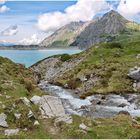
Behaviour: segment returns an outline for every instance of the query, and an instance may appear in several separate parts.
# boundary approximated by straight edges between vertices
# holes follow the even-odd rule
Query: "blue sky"
[[[58,14],[60,14],[60,20],[64,20],[64,23],[68,23],[75,20],[77,21],[81,20],[85,21],[91,19],[91,16],[96,17],[96,16],[100,16],[109,10],[110,10],[105,3],[102,3],[103,6],[101,11],[100,9],[99,12],[95,12],[97,9],[96,8],[101,6],[99,5],[102,5],[97,3],[97,6],[94,3],[93,7],[92,7],[87,3],[87,5],[81,6],[82,2],[78,5],[76,1],[72,1],[68,0],[62,1],[56,0],[58,1],[22,1],[20,0],[16,1],[8,1],[0,5],[0,7],[5,6],[6,6],[5,11],[0,13],[0,42],[7,42],[11,43],[28,42],[29,39],[31,44],[32,41],[37,43],[37,42],[41,40],[53,32],[52,28],[55,27],[54,30],[60,27],[61,26],[62,22],[56,20],[59,20]],[[73,6],[71,5],[76,5],[75,9],[80,7],[80,6],[86,9],[91,15],[89,18],[84,17],[83,18],[81,14],[78,18],[74,17],[77,13],[77,10],[75,10],[75,13],[72,13],[71,9],[67,10],[64,10],[68,7]],[[120,0],[115,1],[113,0],[109,0],[109,2],[108,3],[112,6],[110,7],[116,10],[120,2]],[[134,20],[139,21],[139,15],[137,11],[136,10],[137,14],[134,15],[136,16],[127,16]],[[60,24],[59,26],[54,25],[50,25],[55,23]],[[65,21],[64,17],[71,17]],[[87,10],[89,5],[90,9],[91,8],[91,11]],[[56,14],[56,18],[53,14],[54,11]],[[124,12],[121,6],[120,10]],[[73,17],[70,16],[70,14],[73,15]],[[49,21],[50,18],[53,21]],[[49,15],[45,13],[50,13]],[[95,0],[98,1],[102,1],[100,0]],[[95,8],[92,12],[92,8],[94,9]],[[94,14],[90,13],[93,12]],[[78,0],[81,1],[83,0]],[[102,0],[105,1],[107,0]],[[6,10],[7,7],[7,12]],[[63,14],[66,13],[68,14]],[[43,26],[41,25],[44,24]]]
[[[3,13],[0,14],[0,32],[9,27],[9,26],[16,25],[18,26],[18,30],[19,30],[17,34],[13,36],[0,36],[0,41],[12,42],[16,42],[20,41],[24,37],[30,38],[33,34],[37,34],[41,39],[45,37],[48,33],[43,32],[39,30],[36,26],[37,20],[39,15],[40,15],[47,12],[58,11],[62,11],[62,13],[64,9],[70,5],[74,4],[76,2],[71,1],[65,2],[60,2],[48,1],[50,2],[44,1],[40,2],[40,1],[9,1],[5,3],[6,6],[10,8],[11,9],[7,12]]]

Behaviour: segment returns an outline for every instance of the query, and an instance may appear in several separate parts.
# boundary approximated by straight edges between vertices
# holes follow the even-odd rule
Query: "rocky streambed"
[[[134,117],[139,116],[140,116],[140,95],[136,94],[130,94],[114,95],[116,94],[103,95],[97,94],[99,95],[94,95],[90,96],[85,99],[79,99],[74,93],[74,91],[66,89],[63,88],[55,85],[50,84],[46,81],[41,81],[39,85],[40,88],[45,91],[49,92],[51,95],[59,97],[61,100],[65,109],[66,113],[71,114],[75,114],[79,115],[95,117],[96,118],[100,118],[111,117],[119,113],[122,113],[129,114]]]

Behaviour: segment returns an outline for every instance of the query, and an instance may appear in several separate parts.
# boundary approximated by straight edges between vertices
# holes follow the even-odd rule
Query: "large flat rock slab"
[[[40,102],[40,107],[43,115],[49,117],[49,118],[54,117],[65,116],[65,111],[61,101],[60,98],[52,96],[51,96],[45,95],[47,96],[42,96]]]

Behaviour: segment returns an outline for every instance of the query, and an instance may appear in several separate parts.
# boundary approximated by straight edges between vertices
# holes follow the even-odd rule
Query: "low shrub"
[[[65,62],[66,61],[72,58],[71,57],[71,56],[67,54],[63,54],[62,56],[61,54],[61,61]]]

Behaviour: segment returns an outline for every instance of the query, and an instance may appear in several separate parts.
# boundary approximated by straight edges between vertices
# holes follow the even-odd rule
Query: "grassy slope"
[[[20,128],[22,132],[24,128],[30,129],[31,131],[32,132],[34,120],[36,118],[32,119],[28,119],[27,115],[31,109],[37,118],[38,116],[38,107],[34,105],[32,105],[29,107],[21,102],[20,99],[22,97],[27,97],[29,100],[32,96],[37,95],[42,95],[43,93],[37,86],[36,82],[31,71],[27,69],[22,65],[16,64],[9,60],[10,59],[0,57],[0,113],[5,113],[7,116],[7,120],[9,127],[10,128],[14,129],[15,128]],[[20,119],[18,120],[15,118],[14,113],[18,113],[22,114]],[[4,131],[4,128],[0,127],[0,134],[0,138],[5,138],[5,137],[1,132]]]
[[[85,61],[81,63],[76,67],[72,70],[63,75],[63,76],[56,79],[56,82],[62,84],[62,85],[69,84],[70,86],[74,85],[74,88],[77,88],[82,86],[82,82],[79,82],[79,80],[75,80],[82,75],[88,76],[92,74],[95,75],[93,76],[99,79],[87,92],[82,94],[82,96],[86,96],[95,93],[104,93],[102,94],[111,93],[132,93],[134,92],[132,86],[133,81],[127,76],[129,69],[140,65],[140,59],[136,58],[137,54],[140,54],[140,39],[139,41],[140,36],[140,32],[134,32],[130,34],[125,34],[119,35],[115,38],[114,42],[116,42],[120,44],[120,46],[117,46],[113,43],[106,43],[98,44],[83,52],[77,56],[81,55],[86,56],[86,57]]]
[[[16,64],[11,61],[8,59],[0,57],[0,92],[2,95],[5,94],[16,98],[21,97],[30,97],[36,93],[39,93],[40,91],[37,86],[37,84],[35,80],[31,71],[27,69],[22,65]]]

